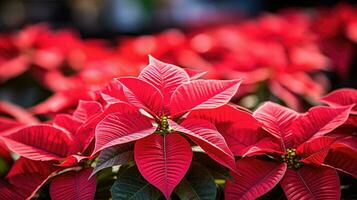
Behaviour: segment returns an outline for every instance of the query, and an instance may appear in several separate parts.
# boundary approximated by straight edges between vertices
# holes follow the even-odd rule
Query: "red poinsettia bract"
[[[351,114],[356,115],[357,115],[357,91],[356,89],[348,88],[341,88],[343,89],[339,89],[335,90],[324,97],[322,98],[321,99],[322,102],[327,104],[332,107],[344,106],[349,105],[354,105],[351,111]]]
[[[109,104],[124,104],[129,109],[108,114],[97,126],[95,132],[95,147],[94,154],[104,149],[114,146],[135,141],[134,154],[135,161],[139,170],[145,179],[160,190],[168,200],[175,187],[185,175],[190,165],[193,155],[190,144],[186,138],[190,139],[199,146],[213,159],[232,170],[235,170],[234,157],[224,138],[217,130],[213,124],[206,120],[193,118],[186,118],[187,113],[195,110],[212,109],[227,104],[231,98],[235,95],[240,84],[240,80],[221,81],[217,80],[192,80],[185,70],[173,65],[164,63],[150,56],[150,64],[144,68],[138,77],[127,77],[115,79],[104,88],[101,92],[103,99]]]
[[[255,111],[253,115],[256,119],[262,123],[262,128],[267,132],[274,136],[278,145],[265,147],[263,146],[262,150],[259,154],[268,155],[269,160],[256,156],[250,156],[244,157],[236,162],[239,171],[242,176],[233,175],[234,179],[227,183],[225,191],[225,199],[254,199],[264,194],[280,183],[288,199],[339,199],[340,195],[340,188],[339,179],[335,169],[329,166],[324,166],[324,160],[328,153],[331,145],[338,139],[334,137],[326,136],[330,132],[341,125],[347,120],[351,107],[349,106],[335,108],[323,107],[318,106],[311,109],[308,112],[300,114],[292,110],[274,103],[269,102],[264,104]],[[341,162],[337,159],[330,162]],[[258,147],[262,147],[258,142]]]
[[[357,90],[350,88],[341,88],[330,93],[320,100],[332,107],[348,106],[347,105],[353,106],[350,113],[348,120],[341,126],[328,135],[340,138],[331,146],[331,147],[329,152],[325,159],[324,164],[331,166],[344,172],[353,175],[351,176],[357,177],[357,140],[356,136],[357,128],[357,111],[356,107],[357,101]]]
[[[51,199],[93,199],[96,188],[96,181],[95,177],[90,177],[92,170],[87,161],[92,152],[91,142],[95,134],[89,134],[94,130],[92,121],[95,121],[97,115],[102,113],[102,108],[99,103],[91,101],[81,101],[78,107],[72,115],[64,114],[58,114],[52,123],[43,124],[28,126],[10,134],[4,136],[3,138],[8,148],[22,157],[18,159],[8,175],[9,181],[15,189],[24,190],[27,188],[28,192],[26,198],[31,198],[42,185],[52,176],[55,177],[51,180],[50,189]],[[37,183],[30,180],[31,175],[36,176]],[[21,173],[25,178],[12,175],[14,174]],[[42,168],[46,168],[45,172]]]
[[[10,152],[4,143],[1,137],[12,133],[26,126],[27,125],[34,124],[38,123],[38,120],[28,112],[24,109],[11,103],[4,101],[0,101],[0,158],[3,158],[9,161],[12,160],[10,154]],[[1,116],[2,114],[6,116]]]

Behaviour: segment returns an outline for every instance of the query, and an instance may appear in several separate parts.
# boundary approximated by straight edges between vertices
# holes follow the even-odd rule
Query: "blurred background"
[[[342,2],[337,0],[317,0],[313,1],[305,0],[293,0],[289,1],[277,0],[251,0],[247,1],[243,0],[1,0],[0,5],[0,31],[9,31],[16,30],[27,25],[42,22],[49,22],[53,28],[73,27],[80,31],[82,37],[95,37],[106,38],[115,36],[122,33],[129,34],[133,34],[154,33],[169,28],[175,27],[184,28],[201,26],[239,20],[248,17],[252,17],[264,12],[275,12],[282,9],[291,8],[315,8],[325,6],[332,6]],[[344,1],[343,2],[354,3],[357,1]]]
[[[356,54],[357,28],[357,16],[356,1],[316,0],[295,0],[289,1],[275,0],[97,0],[0,0],[0,7],[0,84],[0,99],[12,102],[27,108],[32,108],[52,96],[58,99],[44,103],[61,109],[47,109],[35,107],[35,113],[42,113],[62,111],[62,107],[74,106],[79,98],[89,99],[87,93],[70,100],[59,100],[59,95],[71,97],[63,92],[80,90],[84,87],[72,89],[74,85],[90,85],[89,92],[99,88],[100,83],[105,83],[115,76],[126,75],[135,75],[147,62],[147,55],[151,54],[164,61],[185,67],[199,66],[196,70],[209,72],[207,78],[229,79],[234,78],[244,78],[246,84],[242,86],[237,102],[253,110],[261,101],[270,100],[287,105],[298,110],[305,110],[311,105],[317,104],[318,98],[332,90],[343,87],[357,88],[357,58]],[[254,30],[248,27],[252,24],[258,27]],[[295,82],[288,80],[292,77],[296,78]],[[287,68],[289,72],[279,73]],[[106,77],[99,80],[92,77]],[[58,101],[64,105],[58,106]]]

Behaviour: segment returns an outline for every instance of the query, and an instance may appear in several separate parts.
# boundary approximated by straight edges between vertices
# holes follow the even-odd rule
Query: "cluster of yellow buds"
[[[296,149],[293,149],[291,148],[286,150],[286,154],[282,156],[283,161],[287,163],[288,168],[293,168],[297,169],[301,167],[302,167],[303,164],[300,162],[300,158],[296,153]]]
[[[168,118],[166,116],[162,116],[161,119],[160,123],[156,131],[161,134],[165,134],[169,132],[170,132],[168,122]]]

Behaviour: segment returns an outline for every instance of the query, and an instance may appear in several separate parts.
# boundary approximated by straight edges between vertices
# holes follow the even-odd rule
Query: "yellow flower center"
[[[288,168],[293,168],[297,169],[301,167],[302,167],[303,164],[299,161],[301,160],[299,156],[296,153],[296,149],[295,149],[290,148],[286,150],[286,154],[282,156],[283,162],[287,163]]]
[[[171,132],[169,128],[168,119],[166,116],[162,116],[157,128],[156,132],[160,133],[161,134],[166,134],[170,132]]]

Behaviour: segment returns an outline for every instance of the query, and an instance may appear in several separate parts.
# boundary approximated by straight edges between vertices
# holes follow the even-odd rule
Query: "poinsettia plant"
[[[232,152],[227,145],[225,139],[209,121],[185,116],[192,110],[212,109],[227,104],[236,93],[241,80],[222,81],[218,80],[192,80],[183,69],[173,65],[165,63],[150,57],[149,65],[143,69],[138,78],[125,77],[116,79],[101,91],[103,99],[109,104],[126,104],[127,110],[110,113],[96,126],[95,135],[96,136],[94,154],[109,147],[134,142],[134,156],[135,162],[140,172],[146,180],[159,189],[168,200],[174,189],[185,175],[190,166],[193,155],[189,139],[204,150],[211,158],[231,170],[236,171]]]
[[[169,30],[149,35],[121,37],[118,43],[111,40],[81,39],[75,30],[52,30],[45,24],[32,25],[13,33],[0,34],[0,99],[0,118],[0,200],[47,199],[73,200],[170,199],[174,200],[199,199],[219,200],[252,199],[354,199],[357,174],[357,90],[353,88],[341,88],[324,95],[329,90],[328,77],[334,83],[333,78],[325,76],[326,71],[333,69],[346,81],[353,70],[357,28],[355,7],[344,3],[333,9],[317,10],[316,15],[307,14],[302,10],[288,10],[273,14],[265,14],[248,20],[193,30]],[[29,87],[30,94],[24,87]]]
[[[340,199],[340,190],[339,179],[336,172],[333,168],[333,162],[330,167],[323,165],[324,160],[328,153],[331,146],[336,142],[337,138],[326,136],[333,130],[341,126],[347,119],[352,106],[334,108],[322,107],[315,107],[311,109],[306,113],[300,114],[294,111],[276,104],[268,102],[263,105],[256,110],[253,115],[256,119],[262,123],[262,128],[273,136],[277,145],[264,145],[264,143],[257,143],[256,147],[261,150],[253,156],[247,155],[236,163],[239,171],[242,172],[242,176],[237,176],[231,181],[227,183],[225,193],[227,199],[246,198],[250,199],[259,197],[270,190],[279,183],[283,189],[288,199],[303,198],[312,199],[317,198],[336,199]],[[269,159],[262,158],[259,154],[268,156]]]
[[[1,123],[10,127],[0,137],[6,148],[21,156],[14,164],[1,182],[1,198],[24,199],[38,197],[39,192],[44,186],[49,185],[48,193],[51,199],[83,199],[106,198],[110,196],[114,199],[158,199],[163,197],[167,199],[214,199],[218,198],[233,199],[255,199],[267,193],[279,184],[289,199],[303,198],[310,199],[319,198],[340,199],[340,184],[336,169],[356,177],[356,140],[353,135],[356,129],[354,114],[355,89],[344,89],[332,93],[321,100],[333,107],[320,106],[314,107],[304,114],[268,101],[253,113],[242,107],[229,103],[232,97],[236,94],[241,80],[208,80],[198,79],[202,73],[196,73],[149,57],[149,65],[144,68],[138,77],[121,77],[113,80],[98,92],[98,101],[81,101],[72,114],[57,114],[53,120],[40,124],[29,114],[19,108],[6,104],[4,109],[26,121],[32,122],[32,126],[3,120]],[[225,190],[224,194],[218,191]]]
[[[18,154],[21,158],[17,160],[6,177],[11,187],[19,188],[13,190],[14,194],[26,188],[27,193],[22,193],[20,197],[13,197],[13,199],[32,198],[44,183],[51,179],[50,188],[50,193],[51,199],[72,199],[73,197],[80,196],[84,199],[93,199],[95,194],[96,186],[96,181],[95,177],[90,177],[92,172],[90,155],[92,149],[90,145],[91,138],[94,134],[90,134],[92,124],[91,119],[102,112],[102,108],[100,104],[96,102],[86,101],[81,101],[78,107],[72,115],[64,114],[58,114],[53,121],[45,124],[34,125],[23,128],[10,134],[5,135],[3,139],[9,149]],[[30,179],[35,176],[35,182]],[[22,186],[18,187],[21,182]]]

